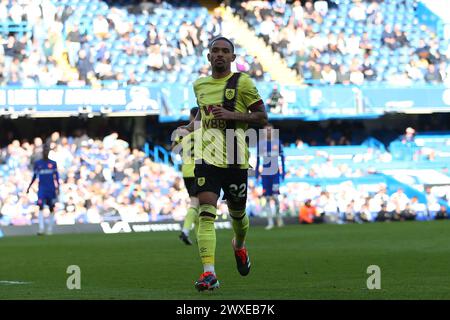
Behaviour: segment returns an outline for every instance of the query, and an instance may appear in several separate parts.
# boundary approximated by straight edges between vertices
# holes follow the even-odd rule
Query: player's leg
[[[219,283],[216,277],[215,270],[215,259],[216,235],[214,222],[216,218],[217,204],[218,197],[220,193],[220,189],[221,177],[218,168],[210,165],[202,164],[198,164],[195,169],[197,195],[199,202],[199,216],[198,223],[197,240],[201,261],[203,265],[203,272],[198,281],[196,281],[195,286],[199,291],[207,290],[211,290],[219,287]]]
[[[198,219],[198,215],[199,203],[198,199],[195,194],[195,188],[194,190],[195,182],[195,178],[194,177],[190,178],[184,178],[185,185],[187,190],[190,197],[190,202],[188,210],[184,220],[182,231],[179,237],[186,245],[192,245],[192,242],[189,237],[189,234],[192,228],[192,226]]]
[[[280,190],[279,177],[277,176],[272,187],[273,196],[272,194],[272,196],[274,204],[274,215],[276,218],[277,226],[280,227],[284,225],[284,224],[280,210],[280,203],[279,199],[280,193],[279,188]]]
[[[264,210],[266,214],[268,223],[266,227],[266,231],[272,229],[274,225],[273,216],[272,205],[271,201],[272,195],[272,185],[273,185],[272,181],[271,176],[263,176],[262,180],[263,188],[263,196],[265,200]]]
[[[189,237],[190,232],[192,229],[193,225],[195,225],[198,220],[199,201],[197,197],[190,197],[190,204],[185,217],[181,234],[180,235],[180,239],[185,243],[188,245],[192,245],[192,242]]]
[[[54,219],[55,209],[55,199],[49,199],[51,198],[47,199],[47,204],[48,206],[50,211],[47,224],[47,230],[46,234],[50,236],[53,232]]]
[[[275,195],[274,194],[275,208],[275,212],[276,216],[277,224],[278,227],[282,227],[284,224],[283,218],[281,213],[280,206],[279,194]]]
[[[250,271],[250,266],[251,266],[247,250],[245,244],[247,233],[250,225],[248,215],[246,214],[247,186],[248,179],[247,170],[237,169],[233,169],[228,176],[229,178],[224,187],[225,192],[224,192],[230,216],[232,220],[232,225],[234,233],[234,237],[232,240],[232,244],[234,251],[238,271],[242,276],[246,276]]]
[[[38,219],[38,235],[44,235],[45,233],[44,214],[43,215],[44,203],[44,199],[43,199],[39,197],[37,204],[39,206]]]
[[[265,229],[268,230],[272,229],[274,226],[273,214],[272,205],[272,197],[270,196],[265,196],[265,204],[264,209],[266,213],[267,219],[267,225]]]

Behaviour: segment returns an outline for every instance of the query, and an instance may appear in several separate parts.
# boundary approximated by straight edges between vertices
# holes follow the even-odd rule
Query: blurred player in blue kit
[[[50,147],[47,144],[43,149],[43,155],[42,159],[35,161],[33,171],[34,172],[32,180],[26,191],[28,193],[35,180],[39,179],[37,204],[39,207],[39,214],[38,218],[39,224],[39,228],[38,235],[45,235],[45,222],[43,210],[45,205],[49,206],[50,214],[48,221],[46,234],[50,235],[52,232],[54,221],[54,213],[55,203],[59,193],[59,177],[57,169],[57,163],[49,158]]]
[[[268,222],[266,229],[272,229],[274,226],[274,215],[276,218],[277,226],[280,227],[283,225],[283,220],[280,211],[279,197],[280,193],[280,183],[285,179],[285,160],[282,145],[278,134],[273,134],[274,130],[273,126],[270,124],[265,125],[265,133],[261,136],[257,145],[257,160],[256,164],[255,175],[258,180],[261,179],[263,190],[263,196],[265,199],[265,203],[264,210],[266,211]],[[261,165],[260,158],[262,158],[262,168]]]

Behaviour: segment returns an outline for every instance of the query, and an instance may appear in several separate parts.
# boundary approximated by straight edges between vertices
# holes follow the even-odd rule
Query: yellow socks
[[[194,207],[190,207],[185,217],[182,231],[187,235],[189,235],[189,233],[192,228],[192,224],[196,222],[198,218],[198,208]]]
[[[248,216],[245,212],[245,210],[239,210],[241,211],[235,210],[230,210],[230,214],[232,219],[232,225],[235,235],[235,246],[238,250],[239,249],[243,247],[245,242],[247,232],[249,228],[249,220]]]
[[[214,272],[215,254],[216,240],[216,236],[214,222],[216,215],[216,208],[211,205],[200,205],[199,214],[199,219],[197,237],[199,251],[202,263],[204,267],[205,272]]]

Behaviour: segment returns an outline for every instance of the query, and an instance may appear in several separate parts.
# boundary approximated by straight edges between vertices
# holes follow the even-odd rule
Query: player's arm
[[[36,173],[34,173],[32,179],[32,180],[29,185],[26,191],[26,193],[30,193],[29,192],[30,189],[37,177]]]
[[[216,119],[237,121],[262,126],[266,125],[268,122],[268,118],[267,113],[264,106],[264,104],[261,99],[249,107],[250,113],[245,113],[235,112],[229,111],[224,108],[218,107],[213,107],[212,111]]]
[[[55,163],[55,168],[53,176],[54,177],[55,189],[57,193],[58,196],[59,193],[59,189],[60,185],[59,180],[59,174]]]
[[[284,180],[286,172],[285,169],[285,159],[283,147],[281,141],[279,143],[279,148],[281,160],[281,166],[282,164],[281,171],[282,171],[281,174],[282,180]]]
[[[171,148],[170,146],[171,151],[174,151],[174,148],[180,143],[182,138],[180,137],[182,136],[177,133],[174,133],[177,135],[173,141],[172,140]],[[177,129],[179,129],[178,127]]]
[[[29,193],[29,191],[34,182],[37,178],[37,168],[35,163],[33,170],[33,175],[32,180],[29,185],[26,191],[26,193]]]
[[[200,121],[201,119],[201,113],[200,108],[199,108],[195,117],[193,121],[188,124],[184,126],[179,127],[178,129],[184,129],[190,131],[188,132],[193,132],[195,128],[195,122]]]
[[[255,178],[258,179],[259,177],[259,143],[257,143],[256,146],[256,157],[255,174]]]
[[[213,115],[217,119],[237,121],[260,126],[265,126],[268,122],[268,118],[264,103],[256,87],[251,78],[243,74],[240,78],[238,88],[243,102],[249,112],[233,112],[221,107],[216,107],[212,109]]]

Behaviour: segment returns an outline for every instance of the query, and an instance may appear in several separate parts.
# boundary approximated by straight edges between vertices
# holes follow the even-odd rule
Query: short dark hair
[[[196,116],[199,109],[198,107],[194,107],[190,109],[190,115],[194,117]]]
[[[230,44],[232,48],[232,52],[234,53],[235,48],[233,43],[232,42],[232,41],[225,37],[221,36],[216,36],[218,37],[213,38],[210,43],[208,47],[210,50],[211,48],[216,41],[221,40],[228,42]]]

